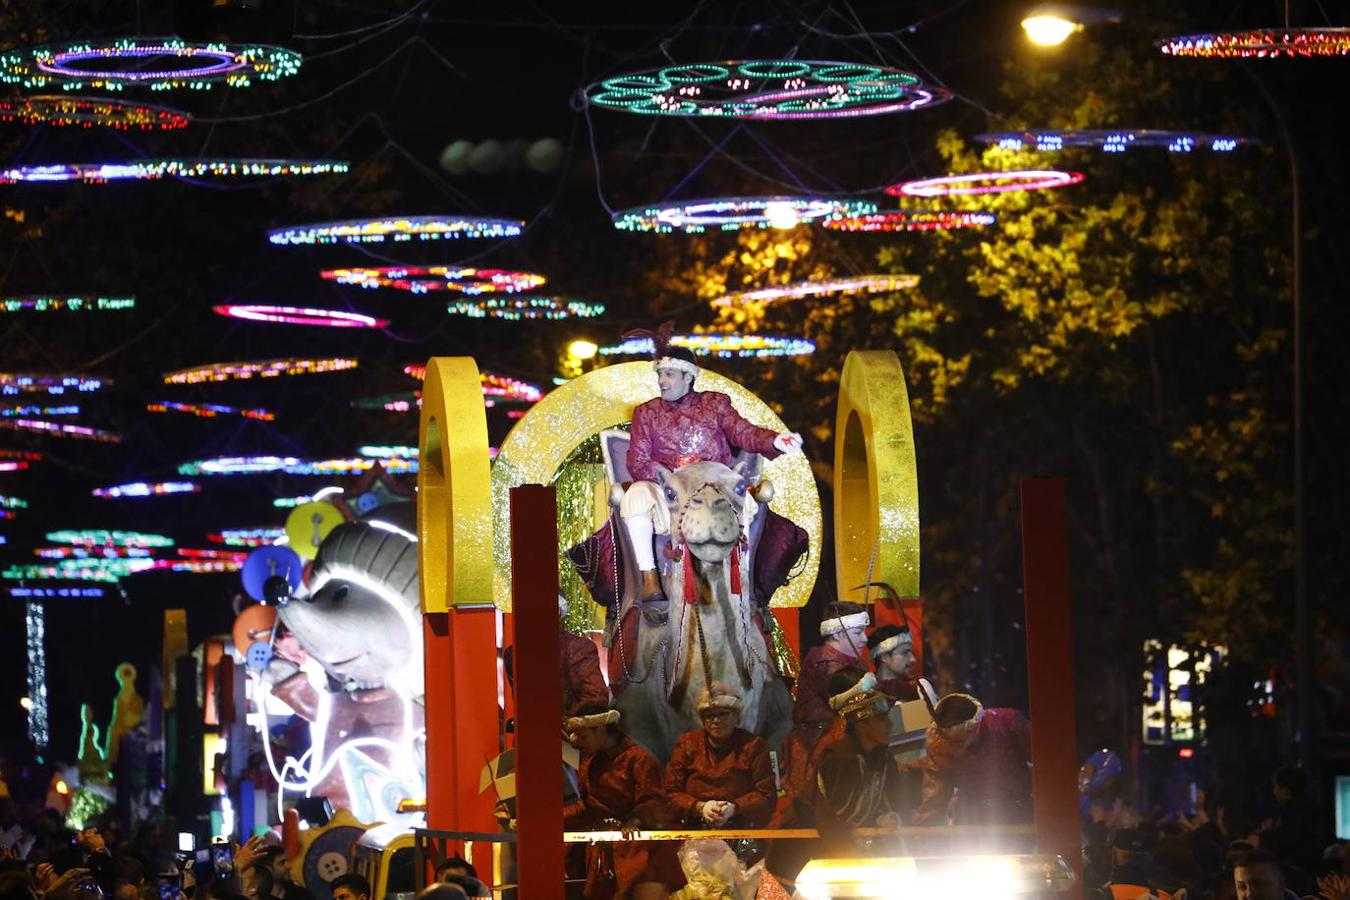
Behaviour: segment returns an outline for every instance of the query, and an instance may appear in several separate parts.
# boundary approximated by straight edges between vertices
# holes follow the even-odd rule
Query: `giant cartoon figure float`
[[[279,621],[301,652],[281,643],[261,674],[272,694],[311,722],[311,748],[299,759],[289,759],[278,769],[283,790],[328,798],[335,808],[350,809],[357,819],[365,823],[402,821],[397,805],[404,799],[419,800],[425,795],[425,758],[422,695],[422,646],[418,616],[418,566],[416,539],[399,521],[412,522],[413,503],[400,503],[381,509],[378,520],[346,522],[331,529],[318,546],[309,584],[293,591],[282,577],[269,584],[269,599],[278,606]]]

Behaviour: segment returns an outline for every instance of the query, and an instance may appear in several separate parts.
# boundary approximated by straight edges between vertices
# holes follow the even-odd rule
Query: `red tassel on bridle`
[[[733,595],[739,596],[742,592],[741,566],[740,563],[740,541],[733,547],[730,559],[730,590]]]
[[[681,551],[683,562],[683,598],[685,603],[691,605],[698,603],[700,599],[698,585],[693,571],[692,556],[688,549],[687,542],[682,542]]]

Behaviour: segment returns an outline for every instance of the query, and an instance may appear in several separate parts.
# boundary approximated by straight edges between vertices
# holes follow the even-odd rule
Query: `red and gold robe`
[[[1017,710],[1006,708],[982,709],[978,721],[972,724],[968,740],[954,739],[957,729],[940,729],[930,725],[927,740],[927,755],[906,768],[923,774],[922,801],[912,820],[914,825],[945,825],[954,791],[958,797],[952,818],[955,824],[1012,824],[1031,821],[1030,731],[1027,721]]]
[[[564,808],[564,826],[568,831],[602,830],[612,827],[605,820],[614,820],[622,824],[635,819],[646,829],[660,828],[668,824],[668,807],[663,793],[660,763],[647,751],[624,736],[613,748],[584,756],[578,774],[580,800]],[[613,843],[613,878],[602,877],[604,846],[596,844],[587,846],[587,878],[585,897],[603,900],[626,895],[637,884],[649,881],[661,881],[673,890],[684,883],[673,842],[618,841]]]
[[[691,390],[678,401],[671,402],[658,397],[636,406],[632,417],[631,436],[626,461],[630,475],[636,481],[658,481],[656,463],[672,470],[696,461],[708,461],[730,465],[733,457],[732,448],[757,453],[767,459],[777,458],[779,451],[772,446],[776,432],[752,424],[735,411],[728,395],[719,392]]]
[[[762,828],[767,824],[774,809],[776,788],[767,745],[763,738],[751,734],[743,729],[735,728],[726,746],[720,750],[713,747],[701,729],[685,733],[678,739],[666,769],[665,790],[674,821],[685,824],[703,824],[697,809],[697,803],[707,800],[729,801],[735,804],[737,811],[725,827]]]
[[[838,719],[829,706],[828,683],[835,672],[850,666],[862,667],[860,657],[847,655],[826,643],[810,649],[801,661],[796,700],[793,712],[794,727],[785,742],[781,758],[782,788],[790,795],[808,792],[807,772],[812,751],[825,732]]]
[[[563,713],[565,717],[573,716],[579,708],[589,704],[609,705],[610,695],[601,673],[597,648],[591,640],[564,630],[560,632],[560,672]]]

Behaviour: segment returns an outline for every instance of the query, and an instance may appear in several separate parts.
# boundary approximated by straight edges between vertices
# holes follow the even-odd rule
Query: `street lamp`
[[[599,349],[597,344],[588,340],[580,339],[572,341],[568,346],[567,351],[569,357],[582,361],[593,359],[597,354]]]
[[[1062,44],[1069,36],[1083,28],[1080,23],[1074,22],[1055,14],[1034,14],[1023,19],[1021,25],[1030,41],[1041,46],[1056,46]]]

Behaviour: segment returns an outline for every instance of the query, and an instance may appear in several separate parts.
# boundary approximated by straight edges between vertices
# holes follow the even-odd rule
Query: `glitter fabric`
[[[854,351],[849,352],[841,375],[836,424],[834,481],[836,488],[834,519],[837,583],[841,593],[866,582],[887,582],[903,597],[919,597],[920,541],[916,458],[911,417],[903,371],[894,351]]]
[[[659,395],[650,362],[631,362],[597,369],[558,387],[529,410],[507,436],[492,467],[492,491],[494,564],[493,599],[499,608],[510,609],[509,488],[527,483],[552,484],[559,478],[560,470],[576,448],[603,430],[628,424],[635,406]],[[807,530],[810,548],[802,573],[776,592],[770,605],[799,607],[808,600],[819,568],[822,526],[819,498],[809,461],[802,453],[790,453],[765,463],[764,473],[775,485],[774,510]],[[728,393],[736,410],[752,423],[779,432],[792,430],[763,401],[737,382],[704,368],[698,379],[698,389]]]

